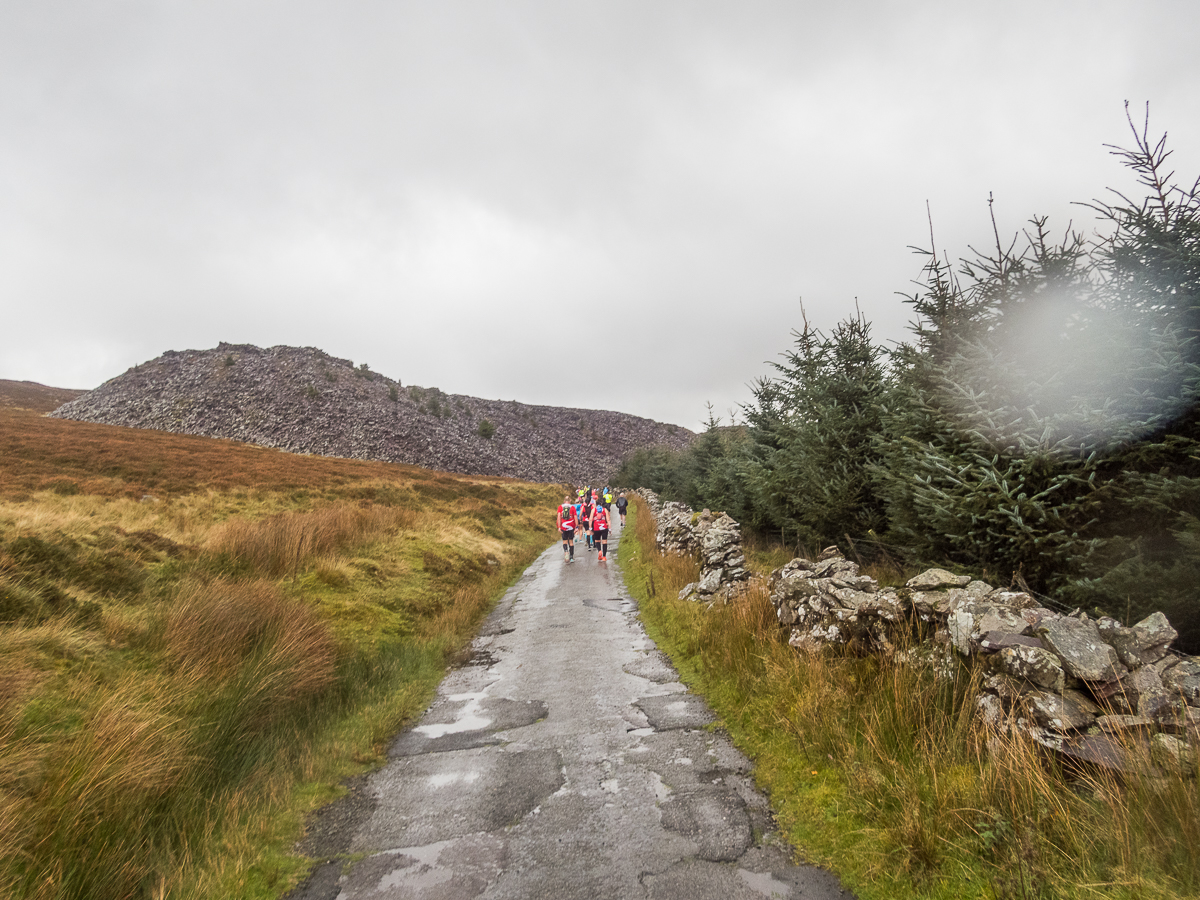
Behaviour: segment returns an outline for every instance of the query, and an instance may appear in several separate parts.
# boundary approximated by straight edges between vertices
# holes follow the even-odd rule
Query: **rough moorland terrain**
[[[300,453],[406,463],[457,473],[508,476],[534,481],[599,482],[609,477],[625,454],[646,446],[685,447],[695,435],[686,429],[618,412],[540,406],[446,394],[435,388],[407,387],[348,360],[335,358],[315,348],[268,347],[222,344],[213,350],[173,351],[135,367],[52,412],[57,418],[227,438]]]
[[[310,863],[293,853],[305,812],[335,797],[341,780],[383,761],[387,742],[407,718],[420,712],[501,589],[550,544],[558,486],[446,473],[385,462],[296,455],[227,440],[48,418],[36,410],[54,408],[54,389],[26,384],[13,406],[0,394],[0,898],[88,900],[153,896],[271,900],[304,874]]]
[[[0,408],[23,409],[41,413],[47,413],[81,395],[85,391],[50,387],[35,382],[0,379]]]

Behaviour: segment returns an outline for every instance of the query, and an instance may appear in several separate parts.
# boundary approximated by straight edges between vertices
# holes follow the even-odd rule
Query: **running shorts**
[[[563,541],[573,541],[574,539],[575,531],[574,527],[569,529],[561,529],[561,535]]]
[[[595,530],[593,533],[593,539],[600,541],[607,541],[609,532],[607,528],[602,530]]]

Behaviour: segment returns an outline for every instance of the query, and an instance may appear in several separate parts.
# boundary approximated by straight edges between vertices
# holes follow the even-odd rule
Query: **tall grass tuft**
[[[250,665],[271,690],[271,701],[285,706],[319,693],[332,682],[335,663],[335,648],[327,627],[310,605],[283,596],[275,585],[261,581],[237,582],[218,580],[185,582],[165,619],[163,648],[183,674],[201,677],[215,685],[243,680]]]
[[[188,747],[188,732],[177,715],[162,710],[162,695],[148,688],[143,678],[135,677],[116,684],[106,697],[90,696],[93,707],[84,717],[83,726],[58,742],[39,762],[39,770],[26,795],[6,796],[3,813],[23,818],[17,842],[6,847],[22,861],[4,870],[18,888],[14,896],[43,898],[129,897],[141,895],[156,868],[164,865],[181,850],[182,835],[174,825],[181,820],[180,789],[196,761]]]
[[[146,895],[159,873],[179,868],[190,854],[198,823],[212,823],[211,811],[226,792],[244,790],[258,773],[292,751],[307,708],[322,697],[334,683],[337,657],[329,630],[310,606],[285,597],[270,582],[184,582],[174,603],[168,604],[145,649],[165,658],[167,665],[155,673],[131,672],[113,685],[96,684],[77,698],[83,722],[48,746],[36,735],[0,728],[6,790],[0,798],[0,835],[4,836],[8,866],[3,867],[16,896],[68,898],[132,897]],[[12,771],[11,757],[27,760],[25,773]]]
[[[406,526],[414,520],[415,514],[406,510],[383,506],[336,503],[312,511],[283,513],[257,520],[233,519],[214,529],[205,547],[209,552],[228,561],[236,569],[245,569],[276,577],[295,573],[316,559],[333,553],[370,535]]]

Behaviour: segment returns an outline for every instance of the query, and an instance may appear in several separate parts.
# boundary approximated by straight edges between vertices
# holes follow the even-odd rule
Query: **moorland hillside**
[[[584,483],[605,480],[627,454],[641,447],[684,448],[695,435],[686,429],[619,412],[540,406],[442,393],[439,389],[408,386],[314,348],[222,344],[210,350],[170,352],[136,367],[56,409],[53,417],[232,439],[299,453],[406,463],[450,472],[513,477],[531,481]]]
[[[557,486],[439,472],[393,463],[295,455],[233,441],[49,418],[39,413],[56,390],[27,384],[13,401],[0,394],[0,897],[96,900],[149,896],[275,899],[312,865],[294,852],[306,811],[334,798],[343,779],[381,762],[391,734],[427,704],[448,663],[464,662],[461,650],[496,596],[553,538]]]
[[[35,382],[0,379],[0,408],[21,409],[42,413],[47,413],[74,399],[85,391],[51,387]]]

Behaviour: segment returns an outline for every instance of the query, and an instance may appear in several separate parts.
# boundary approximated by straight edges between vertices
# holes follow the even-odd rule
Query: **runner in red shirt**
[[[607,510],[601,505],[597,505],[594,509],[592,517],[592,527],[593,539],[599,551],[598,560],[604,562],[607,558],[607,551],[609,524],[609,518]]]
[[[573,562],[575,529],[577,524],[575,505],[568,494],[564,497],[564,501],[558,508],[557,521],[560,532],[562,536],[564,553],[564,562]]]

